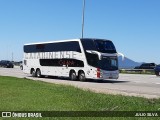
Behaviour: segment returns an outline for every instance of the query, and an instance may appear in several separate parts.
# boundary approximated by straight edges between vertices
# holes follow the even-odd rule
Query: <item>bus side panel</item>
[[[36,70],[37,66],[41,66],[39,64],[39,60],[37,59],[25,59],[23,63],[23,72],[26,73],[30,74],[30,72],[32,68]]]

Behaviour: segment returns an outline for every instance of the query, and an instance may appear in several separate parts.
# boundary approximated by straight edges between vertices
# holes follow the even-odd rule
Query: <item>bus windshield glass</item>
[[[96,46],[96,47],[99,52],[106,53],[116,53],[116,50],[114,44],[110,41],[100,40],[96,40],[94,41]]]
[[[110,71],[114,70],[112,71],[117,70],[118,70],[118,62],[117,57],[107,57],[103,56],[101,60],[98,61],[98,67],[103,70],[112,70]]]

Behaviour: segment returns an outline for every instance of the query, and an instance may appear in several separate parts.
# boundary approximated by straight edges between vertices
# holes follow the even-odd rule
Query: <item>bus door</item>
[[[68,76],[69,74],[69,67],[68,69],[69,65],[69,61],[65,59],[61,59],[59,62],[59,63],[61,67],[59,68],[60,70],[59,69],[61,76]]]
[[[61,72],[62,76],[68,76],[69,74],[69,69],[67,65],[63,65],[61,69],[62,69]]]

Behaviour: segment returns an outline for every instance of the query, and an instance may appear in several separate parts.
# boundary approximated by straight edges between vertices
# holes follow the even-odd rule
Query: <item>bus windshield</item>
[[[117,57],[107,57],[103,56],[101,60],[98,60],[98,66],[96,66],[103,70],[112,70],[110,71],[114,70],[118,70],[118,62]]]
[[[99,52],[106,53],[116,53],[116,50],[114,44],[110,41],[100,40],[96,40],[94,41],[96,46],[96,47]]]
[[[115,56],[115,53],[117,53],[114,45],[112,42],[113,41],[108,40],[96,39],[81,39],[82,43],[85,53],[87,61],[87,63],[91,66],[99,68],[103,70],[112,70],[110,71],[118,70],[118,63],[117,56]],[[114,54],[111,58],[111,55],[109,56],[105,56],[100,53],[105,53]]]

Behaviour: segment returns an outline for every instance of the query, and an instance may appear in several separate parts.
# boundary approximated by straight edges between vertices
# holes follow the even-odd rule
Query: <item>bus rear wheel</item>
[[[70,79],[74,81],[75,81],[77,77],[75,72],[73,71],[71,71],[70,75]]]
[[[32,69],[31,72],[32,77],[36,77],[36,73],[34,69]]]
[[[82,71],[81,71],[78,76],[79,80],[81,81],[85,81],[86,80],[85,75],[86,74]]]
[[[41,77],[41,73],[40,69],[37,69],[36,71],[36,75],[39,79]]]

